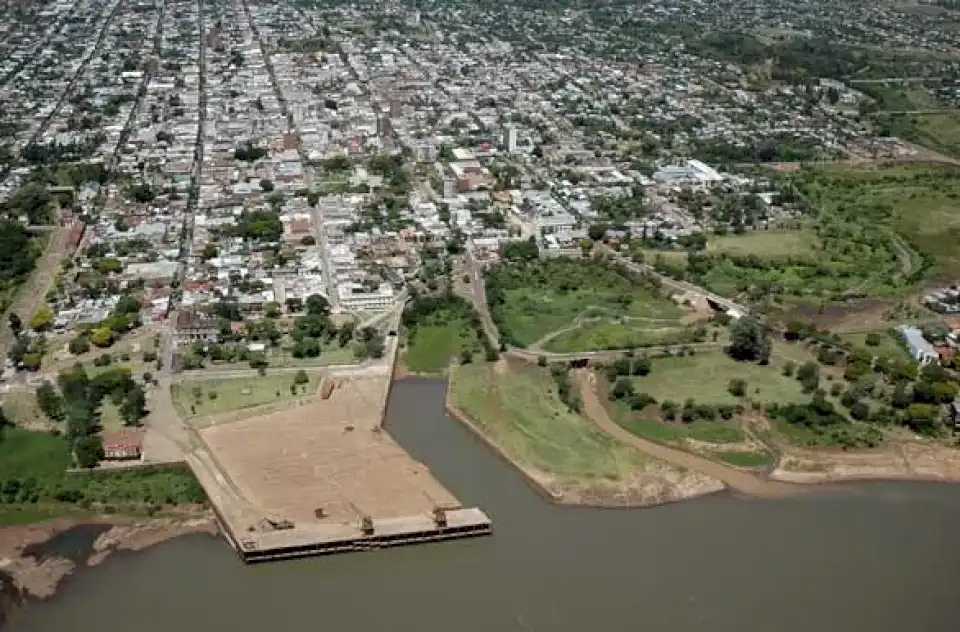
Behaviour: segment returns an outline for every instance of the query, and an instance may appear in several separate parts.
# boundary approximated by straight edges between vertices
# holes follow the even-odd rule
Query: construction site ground
[[[196,447],[187,458],[234,538],[250,543],[253,548],[281,547],[360,536],[363,516],[371,517],[374,527],[395,528],[405,519],[417,524],[430,519],[435,508],[458,508],[456,500],[432,475],[425,466],[415,461],[380,427],[391,378],[388,367],[378,374],[346,372],[325,377],[336,385],[326,400],[322,396],[327,387],[300,405],[263,415],[191,430]]]

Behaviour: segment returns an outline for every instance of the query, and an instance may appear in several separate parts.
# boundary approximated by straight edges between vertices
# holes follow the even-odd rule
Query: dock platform
[[[305,404],[259,416],[194,429],[195,449],[186,457],[212,503],[224,536],[246,563],[372,549],[491,534],[491,521],[479,508],[462,508],[456,498],[389,436],[382,423],[392,377],[388,371],[357,371],[327,376],[322,393]]]

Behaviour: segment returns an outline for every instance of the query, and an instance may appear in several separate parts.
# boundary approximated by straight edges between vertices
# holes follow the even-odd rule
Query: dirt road
[[[678,449],[665,446],[642,438],[624,429],[610,418],[596,392],[595,375],[589,371],[577,371],[575,375],[581,391],[585,416],[602,431],[616,439],[641,451],[650,456],[687,469],[718,479],[730,488],[738,492],[754,496],[775,497],[796,493],[802,490],[799,486],[760,478],[749,473],[729,467]]]

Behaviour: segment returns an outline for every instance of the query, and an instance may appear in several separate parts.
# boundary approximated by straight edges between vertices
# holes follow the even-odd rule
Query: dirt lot
[[[357,524],[363,513],[377,519],[429,513],[437,506],[457,506],[457,500],[435,480],[425,466],[414,461],[379,426],[389,376],[372,377],[337,378],[338,385],[328,400],[317,398],[305,405],[258,417],[203,429],[199,433],[239,496],[266,516],[293,521],[298,527],[313,524]],[[244,531],[256,525],[234,524],[234,528]],[[323,517],[317,518],[315,510],[322,510]]]
[[[850,301],[846,303],[822,306],[816,305],[800,305],[789,311],[773,315],[773,320],[778,320],[784,323],[792,319],[813,323],[819,327],[839,332],[849,329],[862,330],[891,327],[891,323],[883,317],[898,301],[887,299],[860,299]]]
[[[943,446],[913,442],[890,445],[876,450],[856,452],[828,451],[809,451],[792,448],[784,453],[777,468],[770,476],[776,480],[806,483],[824,483],[844,480],[871,479],[928,480],[960,482],[960,451]]]

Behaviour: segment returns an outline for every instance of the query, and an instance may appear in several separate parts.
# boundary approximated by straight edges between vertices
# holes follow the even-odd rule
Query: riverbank
[[[740,467],[641,437],[613,422],[599,398],[595,376],[586,371],[574,371],[583,409],[579,415],[565,408],[555,395],[553,383],[542,381],[547,369],[526,365],[518,367],[504,360],[497,363],[451,367],[445,400],[446,412],[484,442],[493,452],[523,474],[530,486],[550,501],[559,504],[611,507],[646,506],[691,499],[727,488],[753,497],[779,497],[806,492],[823,485],[869,481],[960,482],[960,450],[923,443],[906,441],[866,451],[812,450],[782,446],[777,450],[776,462],[765,469]],[[539,371],[544,374],[538,378],[527,374]]]
[[[579,415],[565,408],[553,392],[545,369],[528,365],[513,367],[504,359],[496,363],[451,368],[445,401],[447,413],[469,429],[496,454],[522,473],[532,488],[554,503],[603,507],[640,507],[690,499],[723,490],[724,484],[715,478],[647,456],[606,436]],[[463,371],[479,374],[465,377]]]
[[[775,469],[768,476],[772,480],[808,485],[877,480],[960,483],[960,450],[941,446],[916,442],[902,442],[878,449],[859,452],[820,452],[791,448],[783,451]]]
[[[196,533],[216,534],[217,527],[211,511],[198,508],[190,508],[181,516],[149,519],[112,515],[105,515],[77,518],[63,518],[32,524],[15,525],[0,528],[0,573],[4,574],[3,583],[13,583],[4,587],[4,593],[7,597],[0,606],[0,623],[9,615],[6,608],[28,598],[44,600],[52,597],[61,583],[80,568],[99,565],[115,551],[135,551],[142,550],[179,536]],[[57,539],[70,539],[72,534],[76,536],[69,546],[61,546]]]
[[[864,481],[960,482],[960,450],[940,445],[902,438],[877,448],[856,451],[824,448],[819,450],[801,448],[781,443],[766,446],[777,455],[773,466],[766,469],[737,467],[714,459],[709,453],[719,451],[724,444],[713,444],[711,450],[693,450],[652,440],[635,433],[612,420],[602,403],[595,374],[578,371],[578,379],[589,418],[608,434],[636,447],[645,453],[676,465],[681,465],[718,478],[736,491],[753,496],[778,496],[805,491],[813,486]],[[769,435],[770,423],[766,423],[755,429]],[[694,447],[703,442],[691,442]]]

